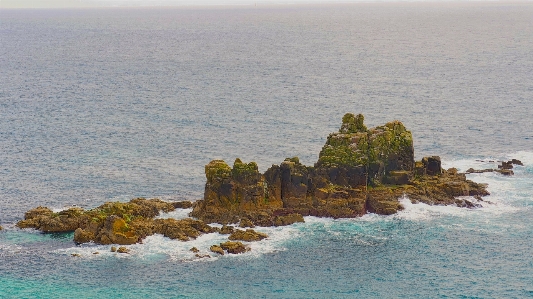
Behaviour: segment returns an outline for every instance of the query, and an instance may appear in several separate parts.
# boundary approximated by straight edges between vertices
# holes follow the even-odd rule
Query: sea
[[[500,2],[383,2],[347,4],[81,8],[75,9],[0,9],[0,226],[0,298],[533,298],[533,2]],[[470,180],[488,184],[489,195],[477,209],[414,204],[406,197],[399,199],[406,209],[391,216],[368,214],[356,219],[305,218],[305,222],[283,227],[255,228],[270,235],[266,240],[249,243],[251,250],[245,254],[217,256],[208,248],[227,239],[215,232],[184,243],[153,234],[142,243],[128,246],[130,254],[111,253],[109,245],[74,244],[72,232],[48,234],[14,227],[27,210],[43,205],[58,211],[73,206],[90,209],[109,201],[124,202],[136,197],[157,198],[170,201],[202,199],[205,182],[204,167],[212,159],[256,161],[261,172],[289,157],[298,156],[303,164],[314,165],[329,133],[339,130],[344,113],[362,113],[368,128],[399,119],[413,134],[416,159],[438,154],[445,168],[496,168],[498,162],[516,158],[525,164],[514,168],[514,177],[491,173],[467,175]],[[178,210],[159,217],[182,219],[191,210]],[[189,250],[192,246],[211,257],[198,258]]]

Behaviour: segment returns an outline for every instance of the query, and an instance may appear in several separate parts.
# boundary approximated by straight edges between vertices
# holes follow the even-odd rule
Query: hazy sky
[[[352,2],[364,1],[368,3],[368,0],[0,0],[0,7],[5,8],[26,7],[30,8],[55,7],[66,7],[119,6],[165,6],[169,5],[173,6],[194,5],[253,5],[257,3],[260,4],[278,4],[301,3],[329,3]]]
[[[364,2],[410,1],[414,0],[0,0],[0,8],[43,8],[66,7],[81,7],[104,6],[161,6],[208,5],[243,5],[266,4],[293,4],[316,3],[341,3]],[[438,2],[448,1],[446,0],[417,0],[423,2],[431,1]],[[475,0],[463,0],[460,2],[469,1],[477,1]]]

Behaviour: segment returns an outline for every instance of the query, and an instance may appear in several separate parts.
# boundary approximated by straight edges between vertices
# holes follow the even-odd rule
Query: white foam
[[[188,208],[190,209],[176,209],[173,211],[167,213],[163,212],[159,213],[161,214],[155,218],[163,219],[172,218],[178,220],[182,219],[189,218],[189,213],[193,212],[192,211],[192,208]]]
[[[66,210],[73,208],[79,208],[79,206],[75,205],[71,205],[69,206],[65,206],[60,208],[58,207],[54,207],[50,209],[55,213],[56,213]]]

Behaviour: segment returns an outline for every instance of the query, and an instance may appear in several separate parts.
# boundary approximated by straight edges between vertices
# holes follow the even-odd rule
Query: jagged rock
[[[221,246],[217,245],[213,245],[210,247],[210,251],[221,255],[224,255],[224,251]]]
[[[193,252],[194,253],[198,253],[199,251],[196,247],[192,247],[189,251]]]
[[[226,241],[228,242],[220,243],[220,248],[226,251],[231,254],[238,254],[243,253],[249,250],[249,249],[240,242],[238,242]]]
[[[79,227],[80,219],[83,213],[83,209],[79,208],[71,208],[54,214],[49,208],[39,207],[29,211],[25,215],[25,219],[18,222],[16,227],[23,228],[34,228],[46,232],[66,232],[73,231]]]
[[[260,232],[257,232],[251,229],[247,229],[246,231],[241,230],[237,230],[230,235],[228,239],[231,240],[237,240],[250,242],[255,241],[259,241],[268,237],[268,235]]]
[[[252,228],[255,227],[255,226],[251,220],[247,218],[241,218],[239,225],[239,227],[243,228],[248,227]]]
[[[221,229],[219,231],[220,234],[230,234],[234,232],[234,227],[232,226],[223,225]]]
[[[275,215],[273,221],[273,226],[283,226],[290,225],[294,223],[301,222],[301,223],[305,222],[303,217],[301,214],[297,213],[287,213],[289,214],[279,215]]]
[[[116,252],[117,251],[117,247],[113,246],[110,248],[111,253],[112,252]]]
[[[486,186],[473,183],[455,169],[446,171],[442,169],[440,157],[436,156],[426,157],[415,163],[412,135],[401,122],[395,121],[373,128],[368,129],[364,124],[364,117],[360,115],[346,114],[339,132],[330,134],[320,153],[317,163],[312,167],[302,165],[297,157],[287,158],[279,165],[273,165],[262,176],[257,170],[255,163],[244,164],[237,158],[232,169],[221,160],[215,160],[206,165],[206,191],[204,197],[195,207],[190,215],[208,222],[236,223],[240,220],[243,226],[249,226],[248,220],[257,226],[286,225],[303,220],[303,216],[333,217],[337,218],[361,216],[368,212],[383,214],[395,213],[402,208],[397,199],[404,194],[413,197],[413,201],[420,201],[430,204],[455,204],[455,197],[468,195],[473,196],[487,196]]]
[[[177,220],[175,219],[158,219],[154,220],[154,233],[159,233],[163,235],[172,239],[178,239],[182,241],[187,241],[191,239],[195,239],[202,234],[206,233],[210,233],[215,231],[213,228],[203,222],[203,221],[188,218],[186,219]]]
[[[118,248],[116,252],[119,253],[129,253],[130,251],[131,250],[125,247],[122,246]]]
[[[92,232],[88,231],[85,231],[81,228],[77,228],[74,233],[74,242],[78,244],[86,243],[91,241],[94,240],[95,240],[95,236]]]
[[[517,165],[524,166],[524,165],[521,161],[516,159],[512,159],[510,162],[515,165]]]
[[[505,170],[513,169],[513,165],[512,161],[507,161],[509,162],[501,162],[501,164],[497,166],[499,167],[497,168]]]
[[[510,176],[510,175],[514,175],[514,172],[512,170],[508,169],[502,169],[499,171],[497,171],[503,175]]]
[[[81,257],[81,254],[77,253],[72,253],[71,256],[74,257]]]
[[[2,228],[4,227],[0,226],[0,231],[4,229]]]
[[[370,190],[367,196],[366,206],[369,212],[378,214],[383,215],[389,215],[394,214],[400,210],[403,210],[403,206],[398,202],[398,194],[387,188],[377,189]]]
[[[439,156],[433,156],[429,157],[425,157],[422,159],[422,163],[424,166],[427,175],[433,176],[434,175],[441,175],[442,173],[441,160]]]
[[[335,218],[358,217],[370,212],[387,215],[395,213],[403,208],[397,199],[406,194],[413,202],[423,202],[429,204],[454,204],[458,206],[475,207],[476,203],[457,197],[466,196],[480,197],[487,195],[486,185],[476,183],[466,179],[466,175],[454,169],[443,170],[439,156],[426,157],[415,163],[412,135],[401,122],[395,121],[370,129],[364,125],[364,117],[360,115],[346,114],[338,132],[329,135],[314,166],[305,166],[295,157],[285,159],[280,165],[273,165],[263,174],[259,173],[256,162],[244,163],[237,157],[232,168],[222,160],[214,160],[205,166],[206,180],[204,198],[193,203],[186,201],[170,203],[155,199],[136,198],[127,203],[109,202],[89,211],[74,208],[56,213],[45,207],[39,207],[26,212],[25,219],[16,223],[19,228],[31,227],[46,232],[74,231],[74,239],[78,244],[91,241],[102,244],[133,244],[154,233],[159,233],[171,238],[185,241],[196,238],[205,233],[218,232],[240,240],[253,240],[262,238],[248,231],[236,230],[227,224],[238,223],[242,227],[287,225],[304,221],[303,216],[331,217]],[[177,208],[187,208],[193,208],[189,215],[198,219],[154,219],[161,211],[169,212]],[[511,175],[513,165],[523,165],[518,159],[502,163],[500,169],[482,171],[496,171],[505,175]],[[205,223],[223,223],[223,228],[213,228]],[[212,251],[224,254],[223,248],[215,244]],[[466,173],[473,173],[478,171],[470,169]]]
[[[190,201],[179,201],[177,202],[173,202],[172,204],[174,208],[178,209],[187,209],[193,207],[193,203]]]
[[[214,222],[226,224],[231,223],[237,223],[242,215],[247,211],[254,211],[264,209],[279,208],[282,206],[282,202],[273,198],[268,197],[268,185],[266,184],[264,176],[260,174],[256,163],[252,162],[245,164],[240,159],[236,159],[232,169],[223,160],[215,160],[210,162],[205,168],[207,181],[205,188],[204,199],[196,204],[192,211],[191,216],[198,218],[209,223]]]
[[[103,226],[98,233],[95,238],[96,242],[102,244],[111,244],[128,245],[137,243],[139,240],[139,235],[133,230],[131,228],[125,220],[120,217],[116,215],[112,215],[107,217]]]

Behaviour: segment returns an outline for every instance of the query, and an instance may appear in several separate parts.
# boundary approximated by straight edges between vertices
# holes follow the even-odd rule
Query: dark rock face
[[[432,156],[430,157],[426,157],[422,159],[422,163],[425,169],[427,175],[433,176],[434,175],[440,175],[442,174],[442,170],[440,157],[436,156]]]
[[[171,219],[152,219],[162,211],[167,212],[175,210],[175,204],[162,201],[158,199],[152,199],[136,198],[127,203],[111,202],[106,203],[92,210],[86,211],[80,208],[73,208],[56,213],[47,208],[41,207],[28,211],[25,215],[25,219],[17,223],[18,228],[34,228],[44,232],[74,232],[74,242],[79,243],[84,243],[92,241],[101,244],[114,244],[127,245],[139,242],[144,238],[155,233],[159,233],[171,238],[186,240],[195,238],[202,234],[214,231],[215,230],[201,221],[190,219],[175,220]]]

